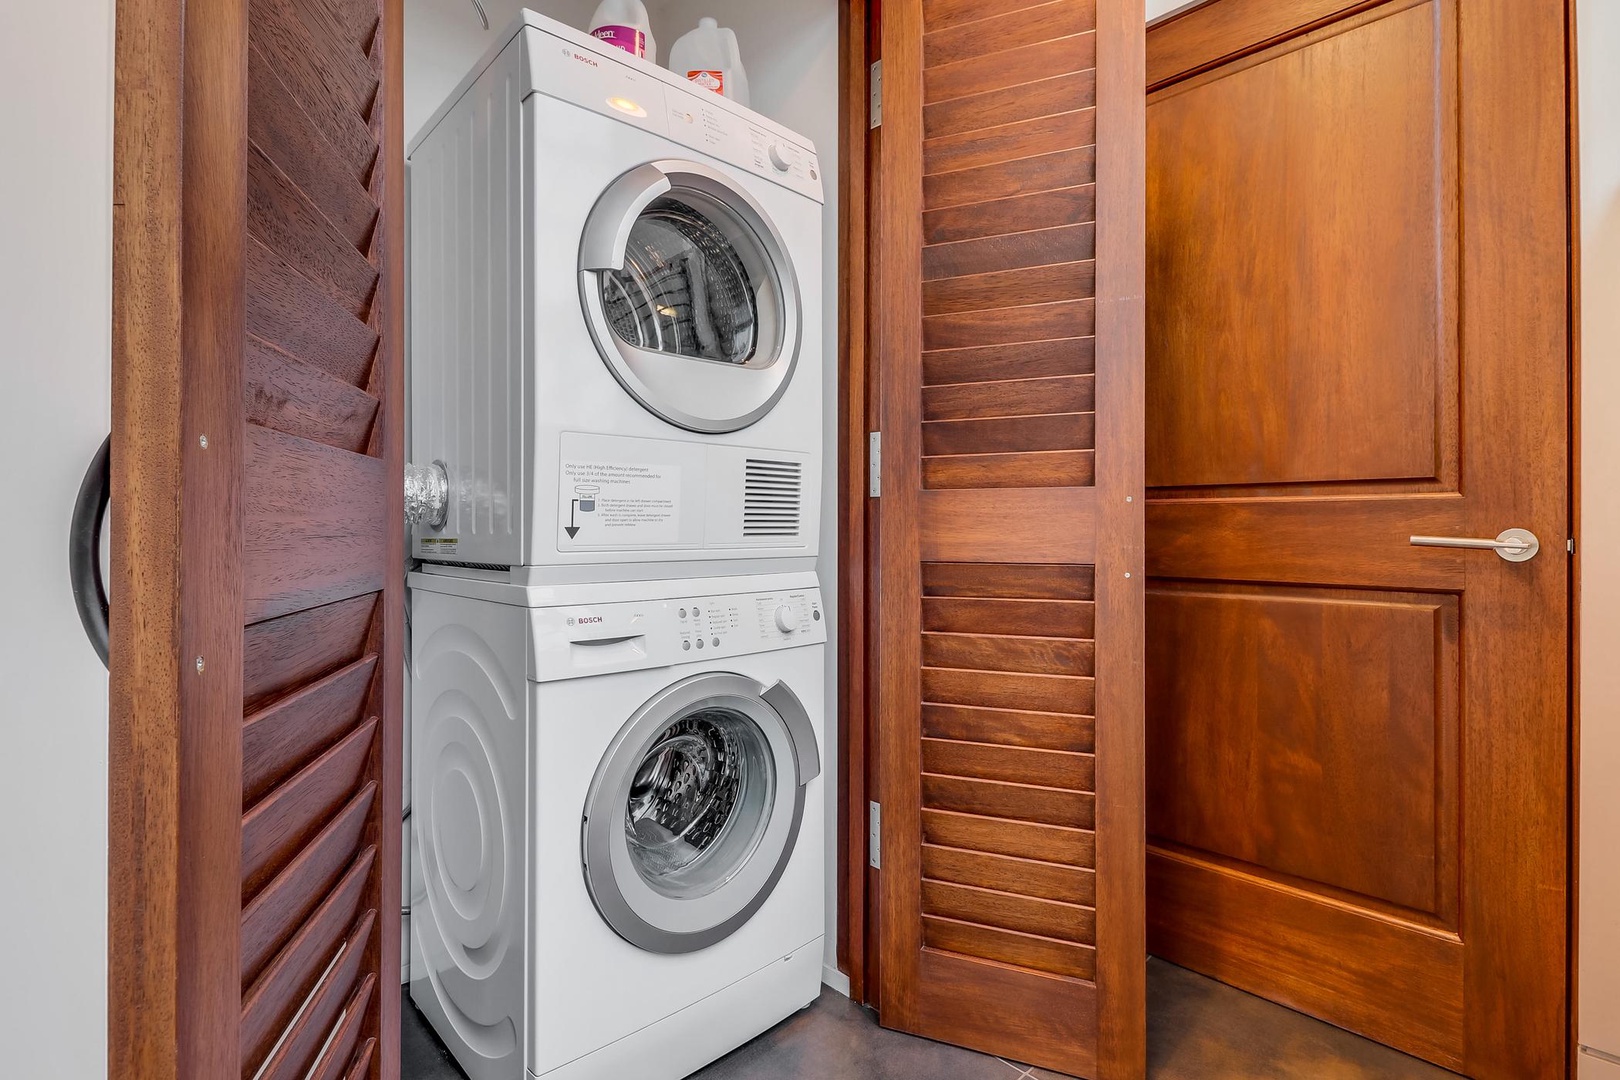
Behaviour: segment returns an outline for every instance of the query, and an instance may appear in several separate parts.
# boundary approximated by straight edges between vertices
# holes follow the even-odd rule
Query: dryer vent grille
[[[796,462],[750,458],[746,460],[743,534],[745,538],[790,538],[799,536],[800,528],[802,491],[802,465]]]

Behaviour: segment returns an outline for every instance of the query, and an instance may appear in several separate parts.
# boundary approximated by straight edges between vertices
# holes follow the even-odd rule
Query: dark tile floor
[[[1457,1080],[1455,1074],[1288,1009],[1159,960],[1150,960],[1148,986],[1149,1076],[1156,1080],[1407,1080]],[[1055,1076],[1035,1069],[1034,1078]]]
[[[1453,1074],[1156,959],[1149,966],[1149,1077],[1159,1080],[1456,1080]],[[1058,1074],[882,1029],[871,1012],[826,989],[817,1003],[696,1074],[691,1080],[1020,1080],[1060,1080]],[[402,1080],[462,1080],[462,1074],[406,999]]]

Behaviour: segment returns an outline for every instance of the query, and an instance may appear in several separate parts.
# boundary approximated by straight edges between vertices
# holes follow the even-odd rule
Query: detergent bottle
[[[657,58],[656,44],[652,35],[649,15],[641,0],[601,0],[590,25],[591,36],[655,63]]]
[[[671,50],[669,68],[678,75],[746,106],[750,104],[747,77],[743,66],[735,33],[731,29],[719,27],[715,18],[703,17],[696,28],[677,40]]]

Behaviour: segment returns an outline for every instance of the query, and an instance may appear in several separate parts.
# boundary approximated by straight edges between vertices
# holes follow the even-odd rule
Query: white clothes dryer
[[[810,568],[817,552],[822,454],[822,176],[813,144],[752,111],[553,20],[526,11],[414,140],[409,158],[412,461],[443,464],[450,501],[443,527],[417,527],[412,552],[422,560],[516,570],[518,582],[624,579],[610,564],[647,563],[667,576]]]
[[[750,578],[528,588],[471,576],[412,576],[413,856],[421,886],[412,903],[411,995],[472,1080],[677,1080],[751,1038],[817,998],[824,934],[823,775],[825,613],[813,573]]]

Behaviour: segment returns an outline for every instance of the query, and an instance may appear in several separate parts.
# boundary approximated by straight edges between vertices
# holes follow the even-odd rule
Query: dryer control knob
[[[795,156],[780,144],[772,143],[768,152],[771,163],[778,172],[788,172],[794,163]]]
[[[798,613],[791,607],[787,605],[778,606],[775,612],[775,622],[778,629],[784,633],[792,633],[799,627]]]

